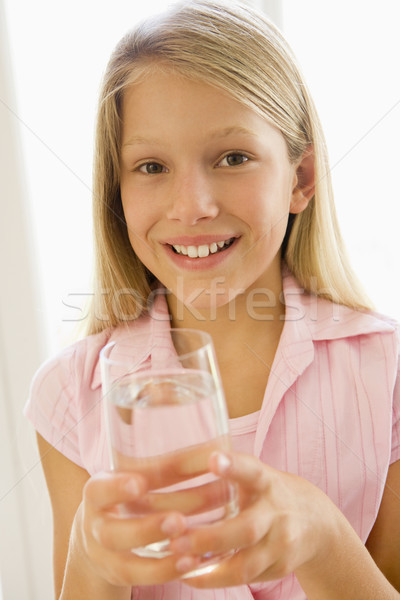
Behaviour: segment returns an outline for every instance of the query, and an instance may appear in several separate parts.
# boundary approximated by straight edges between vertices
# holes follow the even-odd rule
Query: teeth
[[[203,258],[208,256],[210,252],[210,249],[208,245],[203,245],[199,246],[197,251],[198,253],[198,257]]]
[[[178,244],[173,245],[173,247],[178,254],[189,256],[191,258],[204,258],[208,256],[215,253],[220,249],[227,245],[231,242],[231,239],[224,241],[214,242],[210,244],[205,244],[198,246],[186,246]]]

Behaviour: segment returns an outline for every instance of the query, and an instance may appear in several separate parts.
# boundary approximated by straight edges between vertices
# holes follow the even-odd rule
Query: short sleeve
[[[82,462],[79,450],[78,429],[78,414],[74,392],[75,375],[74,370],[75,350],[73,346],[43,364],[36,373],[32,381],[28,400],[24,409],[24,414],[31,422],[39,434],[48,442],[70,460],[82,467]]]
[[[397,377],[394,390],[393,405],[393,412],[392,435],[392,449],[390,463],[391,464],[395,462],[400,459],[400,359],[399,357],[398,366]]]

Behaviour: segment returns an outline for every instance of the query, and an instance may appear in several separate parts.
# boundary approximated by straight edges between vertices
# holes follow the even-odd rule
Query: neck
[[[172,294],[167,297],[169,310],[172,317],[171,327],[200,329],[209,333],[213,338],[215,346],[219,346],[219,341],[226,343],[227,335],[233,335],[254,340],[262,333],[281,331],[284,320],[285,309],[282,300],[282,279],[280,267],[266,277],[245,291],[238,294],[228,302],[218,307],[218,296],[206,308],[186,305]]]
[[[167,296],[173,327],[184,327],[204,330],[210,334],[213,340],[218,364],[230,417],[238,417],[259,410],[262,404],[269,375],[274,359],[283,327],[285,310],[282,301],[282,278],[280,269],[275,271],[275,276],[260,282],[255,286],[235,296],[231,301],[211,310],[185,306],[173,295]]]

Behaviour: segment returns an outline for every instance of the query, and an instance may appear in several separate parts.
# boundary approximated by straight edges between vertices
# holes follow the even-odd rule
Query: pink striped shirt
[[[286,273],[283,282],[286,310],[285,323],[266,389],[260,413],[230,420],[234,450],[250,452],[277,469],[298,474],[321,488],[339,507],[365,543],[377,515],[389,465],[400,458],[400,413],[399,336],[397,325],[381,315],[360,313],[304,293],[292,276]],[[110,468],[101,400],[101,382],[98,358],[100,349],[110,340],[117,339],[126,328],[122,326],[87,338],[67,348],[40,368],[33,381],[25,413],[42,436],[67,457],[92,474]],[[140,600],[305,600],[305,596],[295,577],[291,575],[279,581],[216,590],[195,590],[178,581],[164,585],[132,588],[132,599]],[[151,313],[126,326],[149,333],[149,347],[160,328],[169,327],[167,307],[164,297],[158,295]]]

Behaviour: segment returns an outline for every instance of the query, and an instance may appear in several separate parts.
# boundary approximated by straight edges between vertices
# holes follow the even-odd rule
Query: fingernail
[[[217,465],[219,473],[223,474],[227,472],[231,466],[231,460],[224,454],[218,451],[217,456]]]
[[[181,520],[175,515],[168,515],[161,525],[161,529],[165,534],[170,535],[182,532],[183,529]]]
[[[135,496],[135,497],[139,495],[139,487],[136,481],[132,479],[125,484],[125,489],[130,495]]]
[[[181,572],[185,572],[189,571],[195,567],[196,566],[196,562],[194,558],[186,556],[185,556],[183,557],[182,557],[177,561],[175,566],[177,571]]]

